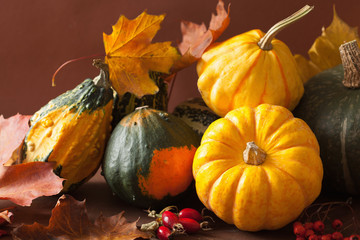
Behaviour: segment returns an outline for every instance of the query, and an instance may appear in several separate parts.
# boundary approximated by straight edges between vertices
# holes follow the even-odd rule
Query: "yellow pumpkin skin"
[[[199,198],[206,207],[211,210],[220,218],[230,224],[235,224],[240,230],[253,231],[279,229],[297,218],[302,211],[316,199],[320,192],[323,174],[322,162],[319,156],[319,146],[314,134],[304,121],[294,117],[290,111],[283,107],[266,104],[262,104],[255,108],[247,107],[242,107],[229,112],[225,117],[217,120],[210,125],[203,136],[201,143],[195,154],[193,164],[193,173],[195,180],[196,190]],[[267,154],[262,164],[256,165],[245,163],[243,155],[247,143],[252,141]]]
[[[297,69],[295,60],[289,48],[281,41],[277,39],[272,39],[271,43],[273,47],[271,50],[264,50],[259,47],[258,43],[265,34],[259,30],[251,30],[251,31],[238,35],[214,46],[205,52],[202,56],[197,65],[198,78],[198,88],[205,102],[214,112],[223,117],[228,112],[242,106],[246,106],[255,107],[263,103],[278,105],[283,106],[291,110],[295,108],[303,94],[304,90],[303,84]]]
[[[113,104],[113,92],[110,88],[106,88],[101,85],[99,86],[91,79],[87,79],[73,89],[68,91],[53,99],[34,114],[30,120],[30,128],[25,137],[21,157],[23,163],[36,161],[51,162],[55,162],[54,167],[54,172],[59,176],[65,179],[62,192],[67,192],[72,191],[90,179],[97,171],[101,163],[105,149],[106,142],[110,135],[111,127]]]

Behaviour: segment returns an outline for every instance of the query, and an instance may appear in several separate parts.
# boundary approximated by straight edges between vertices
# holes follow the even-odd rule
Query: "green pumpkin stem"
[[[267,155],[266,152],[256,145],[255,142],[251,141],[253,142],[247,142],[246,147],[246,148],[243,153],[243,158],[245,163],[247,164],[254,165],[258,165],[262,164],[265,160]]]
[[[342,82],[345,87],[350,88],[359,88],[360,86],[360,50],[358,44],[356,40],[355,40],[348,42],[341,45],[339,49],[342,62],[344,70],[344,78]]]
[[[106,89],[108,89],[112,86],[111,85],[109,78],[109,68],[108,66],[103,60],[99,59],[94,59],[93,62],[93,66],[97,67],[100,71],[100,74],[96,77],[93,80],[95,84],[95,85],[100,86]]]
[[[295,22],[303,17],[309,13],[314,7],[315,6],[311,6],[307,5],[302,8],[290,16],[280,21],[270,28],[263,38],[262,37],[258,43],[258,46],[263,50],[271,50],[273,47],[271,43],[273,39],[278,33],[289,25]]]

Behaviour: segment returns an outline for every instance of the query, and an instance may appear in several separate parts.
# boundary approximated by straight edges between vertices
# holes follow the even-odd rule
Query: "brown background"
[[[205,22],[207,25],[214,10],[218,0],[179,0],[175,1],[165,0],[114,0],[110,1],[90,0],[36,0],[32,1],[24,0],[2,0],[0,8],[0,56],[1,60],[0,69],[0,113],[7,117],[19,112],[23,114],[32,114],[51,99],[67,90],[72,88],[88,77],[92,78],[97,75],[97,71],[91,64],[91,59],[81,61],[65,66],[57,76],[56,87],[51,87],[51,76],[61,64],[70,59],[97,54],[104,54],[102,36],[103,32],[110,34],[112,25],[116,23],[118,17],[122,14],[132,19],[146,9],[151,14],[167,14],[155,41],[181,41],[180,20],[188,20],[198,23]],[[298,0],[248,1],[224,0],[226,5],[231,2],[231,24],[219,40],[223,40],[240,33],[256,28],[266,31],[274,24],[307,4],[316,6],[314,10],[306,17],[280,33],[277,37],[286,43],[294,53],[306,54],[315,38],[320,35],[322,26],[328,26],[332,19],[333,4],[335,4],[339,16],[352,26],[358,26],[360,22],[360,0],[345,0],[339,1],[317,0],[302,1]],[[196,86],[197,77],[194,65],[178,74],[170,102],[170,112],[175,105],[191,96],[199,95]]]
[[[167,14],[155,41],[181,41],[180,24],[181,19],[208,23],[218,0],[151,0],[114,0],[110,1],[90,0],[2,0],[0,7],[0,113],[7,117],[17,113],[32,114],[51,99],[78,84],[86,78],[97,76],[97,70],[91,66],[91,59],[69,64],[57,75],[57,87],[51,87],[51,77],[58,67],[67,60],[95,54],[104,54],[102,39],[102,33],[111,33],[111,27],[122,13],[129,18],[134,18],[146,8],[150,14]],[[266,31],[274,24],[307,4],[315,5],[315,9],[307,16],[279,34],[278,38],[284,41],[294,53],[306,54],[315,38],[320,35],[322,26],[328,26],[332,19],[332,9],[334,3],[340,17],[352,26],[358,26],[360,22],[360,0],[331,1],[327,0],[284,0],[240,1],[232,0],[231,5],[231,24],[219,40],[223,40],[240,33],[256,28]],[[88,212],[92,220],[102,212],[109,217],[125,209],[126,215],[131,221],[141,217],[140,223],[149,221],[142,209],[132,208],[112,195],[99,171],[90,182],[83,185],[74,195],[77,200],[87,199]],[[258,233],[242,232],[216,218],[217,224],[214,231],[181,237],[179,239],[283,239],[295,239],[290,224],[284,228],[277,231],[262,231]],[[35,220],[46,225],[58,196],[35,199],[31,207],[17,207],[15,224],[25,223],[32,224]],[[178,74],[173,94],[170,100],[170,110],[178,103],[191,96],[197,95],[195,65]],[[360,200],[358,196],[354,200],[356,215],[360,214]],[[14,204],[3,199],[0,203],[0,209]],[[188,204],[191,199],[183,204],[187,207],[194,207],[194,203]],[[346,199],[336,195],[336,199]],[[224,0],[227,5],[230,1]],[[345,216],[342,211],[341,216]]]

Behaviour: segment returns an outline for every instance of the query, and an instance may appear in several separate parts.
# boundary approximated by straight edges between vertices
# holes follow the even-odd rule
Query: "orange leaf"
[[[103,34],[103,38],[106,54],[105,61],[109,66],[110,80],[115,90],[121,95],[127,92],[133,93],[139,98],[147,94],[154,94],[158,92],[158,88],[154,81],[149,76],[149,71],[166,73],[170,73],[170,69],[176,60],[180,57],[178,52],[175,48],[171,46],[171,42],[150,43],[160,28],[160,25],[164,18],[164,15],[157,16],[148,14],[145,11],[134,20],[128,20],[125,16],[121,16],[118,21],[113,27],[113,32],[109,35]]]
[[[310,60],[308,60],[300,55],[294,55],[304,83],[312,77],[318,73],[325,70],[336,66],[337,65],[341,64],[341,60],[339,50],[340,45],[346,42],[354,40],[360,41],[357,27],[351,27],[338,17],[334,6],[333,11],[333,19],[331,24],[327,28],[323,28],[321,36],[317,37],[308,52]]]
[[[124,216],[123,218],[124,211],[114,216],[110,217],[99,216],[95,223],[92,223],[88,217],[85,205],[85,201],[78,201],[69,195],[62,195],[53,210],[47,227],[37,223],[30,225],[23,225],[17,228],[13,231],[13,235],[18,239],[34,240],[57,239],[61,236],[61,239],[70,239],[75,240],[79,239],[90,240],[90,239],[95,240],[100,239],[104,240],[135,239],[148,239],[151,237],[148,233],[139,231],[136,226],[136,222],[128,222]]]
[[[28,130],[28,121],[31,116],[23,116],[18,114],[5,120],[1,114],[0,119],[0,199],[7,199],[19,205],[25,206],[29,206],[33,199],[42,196],[50,196],[58,193],[63,189],[62,180],[53,173],[53,163],[35,162],[23,164],[19,164],[10,166],[4,166],[4,163],[8,161],[20,147],[25,135]]]
[[[180,43],[178,47],[182,55],[181,59],[175,63],[173,71],[177,71],[190,65],[194,62],[201,58],[202,55],[205,51],[223,32],[228,26],[230,22],[229,14],[230,10],[230,3],[228,6],[228,11],[225,10],[223,1],[219,0],[216,9],[217,15],[212,14],[212,17],[210,21],[209,27],[207,30],[204,23],[198,24],[192,22],[186,21],[181,21],[181,29],[183,36],[182,42]]]

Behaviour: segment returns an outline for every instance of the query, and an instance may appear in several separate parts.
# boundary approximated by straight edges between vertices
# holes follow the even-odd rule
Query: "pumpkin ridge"
[[[267,71],[266,76],[264,83],[264,89],[260,97],[259,103],[256,105],[259,105],[263,103],[264,103],[264,97],[266,94],[266,89],[268,80],[269,78],[268,73]]]
[[[233,122],[232,119],[233,118],[228,118],[225,116],[224,118],[231,122],[231,124],[233,124],[237,131],[238,131],[239,135],[244,142],[246,143],[246,140],[244,139],[242,134],[239,129],[236,125],[237,124]],[[256,126],[255,124],[256,120],[255,116],[253,119],[252,117],[253,121],[252,126]],[[254,139],[256,139],[256,131],[254,131],[255,134]],[[253,110],[252,112],[254,114],[255,114]]]
[[[258,35],[259,41],[265,34],[265,33],[259,29],[254,29],[253,31],[257,33]],[[259,44],[257,42],[253,42],[255,44]]]
[[[286,151],[292,148],[307,148],[311,150],[312,151],[318,152],[312,148],[308,146],[302,145],[298,145],[296,146],[292,146],[287,148],[281,149],[277,149],[276,152],[278,153],[282,151]],[[311,166],[307,164],[304,163],[304,162],[293,159],[287,159],[287,161],[293,161],[301,163],[301,165],[311,170],[312,171],[313,171]],[[271,166],[276,166],[272,164],[271,161],[268,161],[270,165],[271,162]],[[273,156],[272,155],[270,152],[268,155]],[[274,159],[272,157],[270,158]],[[318,176],[321,177],[321,175]]]
[[[248,79],[248,78],[253,70],[256,66],[263,52],[260,48],[259,50],[256,50],[259,52],[252,64],[249,68],[248,70],[242,78],[236,88],[234,92],[233,91],[233,96],[229,99],[235,99],[235,95],[238,93],[245,83],[245,80]],[[235,102],[233,101],[231,101],[231,108],[234,109],[234,106]]]
[[[303,208],[305,208],[307,205],[311,203],[308,198],[308,194],[306,193],[304,188],[302,184],[300,184],[298,180],[290,174],[282,169],[273,164],[269,163],[271,166],[271,167],[276,169],[280,171],[291,178],[295,183],[296,181],[296,183],[300,188],[302,192],[302,194],[304,198]]]
[[[203,173],[205,173],[210,169],[212,173],[211,178],[207,182],[211,188],[209,189],[209,193],[211,191],[215,182],[222,174],[222,173],[215,174],[215,173],[211,170],[215,168],[211,165],[215,164],[220,161],[221,162],[229,162],[224,159],[217,159],[213,160],[210,160],[203,164],[193,172],[193,176],[196,177],[197,177]],[[199,195],[199,198],[204,205],[210,210],[213,211],[209,202],[210,195],[208,193],[207,196],[209,197],[207,197],[202,194],[203,195]],[[197,186],[196,190],[198,193],[198,188]],[[230,169],[232,167],[230,167],[226,169]],[[198,182],[195,182],[195,184],[198,184]]]
[[[271,183],[269,175],[267,171],[263,168],[261,168],[265,175],[267,179],[266,183],[268,186],[268,199],[271,199],[272,194]],[[266,222],[268,222],[269,212],[269,204],[267,204],[267,209],[265,213],[264,221],[261,226],[262,230],[263,229]]]
[[[215,178],[215,180],[211,185],[211,187],[209,191],[209,196],[208,200],[207,205],[211,207],[211,204],[210,204],[213,194],[214,196],[213,192],[215,191],[214,189],[214,185],[221,180],[221,179],[225,174],[227,172],[233,168],[238,167],[239,167],[239,164],[237,164],[233,166],[228,168],[226,171],[222,172],[219,176]],[[243,170],[239,172],[238,180],[238,186],[239,184],[240,184],[240,180],[243,175],[245,168],[244,166],[240,166],[240,168]],[[233,204],[234,202],[233,206],[235,205],[236,197],[236,193],[234,196]],[[233,208],[231,219],[233,219],[234,213],[235,212],[233,212],[235,208]],[[224,159],[216,159],[219,160],[226,160]],[[238,189],[238,187],[237,185],[237,188],[235,189]],[[214,211],[213,209],[212,211]]]
[[[201,142],[201,144],[209,142],[217,142],[230,148],[231,149],[235,150],[236,152],[237,150],[238,149],[234,149],[234,147],[227,143],[223,141],[221,141],[214,139],[208,138],[206,139],[204,140],[206,141]]]
[[[276,140],[273,140],[274,136],[275,134],[276,136],[277,131],[282,128],[285,123],[292,120],[294,118],[288,118],[286,119],[278,125],[278,126],[272,133],[268,135],[266,139],[265,138],[266,142],[264,144],[267,148],[267,146],[271,145],[272,142]],[[274,146],[273,146],[268,149],[266,148],[266,152],[269,153],[270,151]],[[258,123],[258,121],[255,122]],[[265,151],[265,148],[263,148],[264,149]],[[257,128],[257,125],[256,126]]]
[[[245,180],[241,179],[244,178],[242,177],[249,178],[251,177],[251,173],[249,174],[250,169],[254,168],[259,169],[263,172],[263,168],[259,166],[255,166],[251,165],[252,166],[245,166],[244,169],[243,173],[239,179],[239,181],[235,191],[238,193],[241,192],[242,188],[248,184],[247,182],[246,184],[246,178]],[[239,222],[236,218],[235,212],[239,210],[239,208],[236,208],[234,204],[232,207],[232,212],[234,212],[233,216],[233,222],[239,229],[243,229],[242,228],[240,225],[244,223],[246,221],[241,221]],[[256,226],[256,229],[252,228],[252,229],[248,228],[245,230],[250,231],[256,231],[260,230],[259,226]],[[254,198],[251,198],[254,196],[253,195],[249,196],[253,201],[250,202],[255,202],[258,200]],[[248,205],[245,202],[244,204],[251,209],[253,206],[252,204]],[[272,195],[270,194],[266,197],[267,200]],[[264,223],[266,222],[266,218],[263,218]],[[267,174],[265,172],[264,176],[266,176],[268,178]],[[245,207],[240,205],[241,206],[238,207],[243,208]],[[269,190],[271,194],[271,188],[269,188]],[[238,194],[237,193],[236,198],[238,198]],[[266,204],[267,209],[268,208],[268,204]],[[270,183],[269,181],[266,182]],[[244,171],[248,170],[247,171],[247,172]]]
[[[241,174],[242,175],[238,176],[238,184],[235,191],[237,191],[239,187],[240,183],[240,180],[243,175],[245,168],[246,167],[241,167],[242,169]],[[236,208],[234,207],[233,207],[231,213],[232,214],[231,219],[234,219],[235,212]],[[235,204],[237,196],[238,195],[234,194],[233,204],[232,206],[235,206]],[[237,166],[239,166],[238,164]]]
[[[285,100],[285,104],[286,108],[288,108],[290,107],[291,99],[291,94],[289,90],[287,80],[284,73],[283,68],[283,67],[278,56],[275,51],[272,50],[271,52],[275,57],[277,61],[282,78],[285,89],[285,95],[286,93]]]
[[[232,119],[225,118],[227,121],[231,123],[239,134],[239,136],[243,142],[246,142],[245,139],[244,139],[242,134],[239,129],[233,121],[230,120]]]
[[[278,152],[280,151],[284,151],[291,148],[298,147],[303,147],[311,149],[315,151],[317,151],[313,148],[312,148],[309,146],[305,144],[299,144],[293,143],[293,145],[283,147],[280,145],[274,146],[270,149],[268,150],[268,154],[272,154],[272,151]]]

